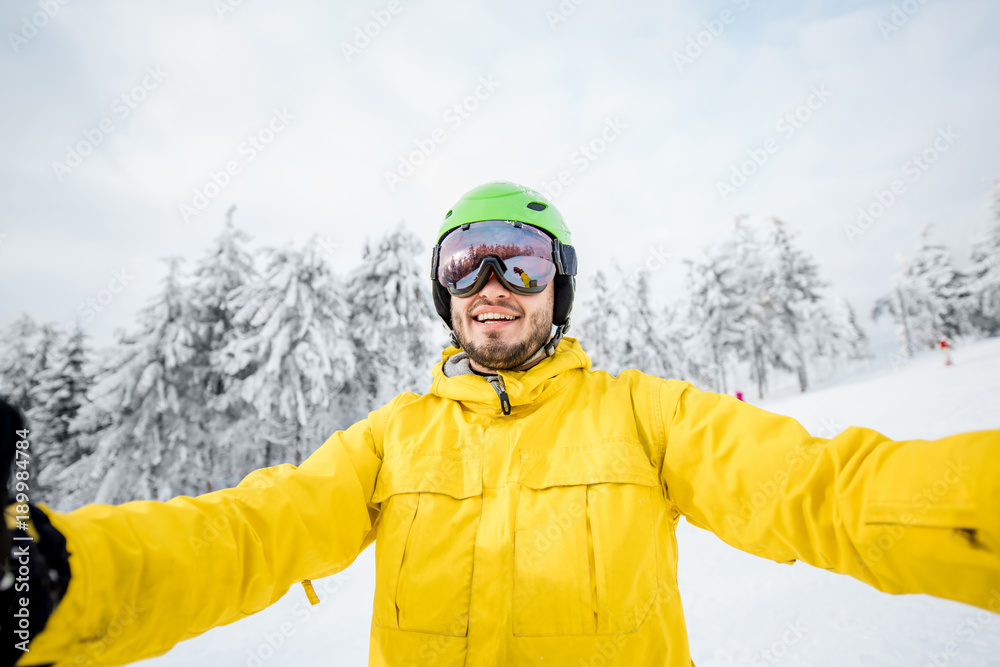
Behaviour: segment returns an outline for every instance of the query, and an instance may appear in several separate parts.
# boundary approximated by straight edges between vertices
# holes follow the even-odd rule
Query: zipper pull
[[[499,375],[486,377],[487,382],[494,388],[500,400],[502,411],[505,416],[511,414],[511,407],[504,383],[502,379]]]

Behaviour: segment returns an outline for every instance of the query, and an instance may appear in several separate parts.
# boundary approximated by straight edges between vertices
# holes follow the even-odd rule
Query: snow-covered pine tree
[[[38,374],[38,382],[32,390],[32,408],[28,414],[35,450],[34,463],[37,474],[36,484],[41,498],[54,499],[62,496],[57,480],[62,471],[83,457],[86,452],[80,441],[79,433],[71,427],[80,409],[87,402],[86,393],[92,381],[87,373],[88,353],[83,330],[78,329],[61,338],[50,353],[48,367]]]
[[[980,334],[991,337],[1000,335],[1000,179],[998,179],[993,192],[994,206],[994,220],[985,233],[974,243],[971,253],[972,265],[965,285],[969,300],[969,317],[973,326]]]
[[[815,261],[794,244],[794,236],[786,224],[777,219],[772,219],[767,241],[765,285],[774,313],[772,349],[774,366],[794,372],[797,376],[801,392],[806,392],[809,386],[809,359],[819,351],[819,339],[823,335],[822,326],[826,314],[823,309],[821,291],[827,286],[819,277],[819,270]]]
[[[256,411],[233,390],[234,378],[223,372],[221,354],[234,338],[236,332],[233,322],[235,310],[231,297],[236,290],[253,282],[258,276],[252,256],[246,248],[250,235],[234,226],[233,217],[235,210],[234,206],[228,210],[224,227],[194,269],[191,290],[191,305],[196,325],[196,353],[193,359],[196,387],[204,396],[206,431],[212,434],[212,445],[207,452],[210,462],[210,491],[214,479],[221,485],[234,485],[256,460],[252,435],[256,425]]]
[[[269,466],[281,461],[300,462],[342,424],[331,423],[330,408],[337,394],[355,374],[355,356],[348,328],[349,314],[342,286],[319,251],[317,240],[312,238],[302,251],[289,248],[267,250],[269,261],[261,279],[238,288],[232,294],[235,335],[221,354],[223,372],[237,380],[235,387],[245,401],[255,407],[260,424],[258,458],[253,467]]]
[[[228,378],[218,370],[218,363],[212,363],[219,351],[226,346],[234,334],[233,320],[234,312],[230,296],[235,290],[252,282],[258,275],[251,254],[244,248],[250,240],[249,234],[235,227],[233,221],[234,205],[228,211],[224,228],[194,269],[191,291],[193,312],[198,326],[198,342],[203,359],[199,359],[207,369],[206,386],[210,395],[217,396],[226,394]]]
[[[820,327],[820,353],[837,358],[859,360],[868,358],[870,354],[870,343],[868,335],[858,321],[855,310],[845,298],[839,297],[835,301],[829,326]]]
[[[362,406],[366,412],[382,405],[402,391],[421,393],[430,385],[429,369],[437,356],[437,350],[432,346],[431,335],[436,317],[434,313],[423,264],[417,261],[426,254],[419,239],[402,225],[378,240],[365,244],[361,266],[351,274],[347,288],[350,317],[350,333],[357,351],[357,377],[352,388],[353,393],[364,399]]]
[[[732,259],[720,245],[706,250],[705,258],[687,261],[687,307],[685,345],[688,372],[718,392],[728,393],[730,375],[742,344],[741,331],[735,326],[741,310]]]
[[[194,324],[188,303],[188,296],[180,282],[179,259],[171,258],[161,292],[138,314],[139,326],[135,333],[119,332],[117,344],[103,354],[90,396],[93,401],[82,407],[74,425],[108,425],[97,433],[89,447],[94,452],[65,470],[61,478],[76,477],[79,483],[66,500],[71,505],[85,502],[114,503],[137,499],[165,500],[181,493],[196,493],[207,488],[206,435],[201,429],[201,403],[192,362],[195,352]]]
[[[763,247],[754,228],[746,224],[742,216],[736,219],[732,239],[723,245],[722,255],[728,263],[735,314],[734,327],[740,332],[737,353],[741,360],[749,363],[751,380],[757,385],[759,398],[764,398],[772,368],[781,358],[782,350],[778,344],[776,332],[778,308],[769,291],[770,279]]]
[[[903,347],[903,352],[907,358],[912,358],[916,350],[914,331],[910,323],[916,315],[916,307],[917,301],[902,282],[902,273],[893,278],[894,285],[891,291],[877,300],[872,312],[872,318],[877,321],[884,315],[889,315],[898,324],[897,337]]]
[[[948,249],[934,238],[931,225],[927,225],[923,231],[918,251],[905,265],[902,273],[896,278],[893,292],[880,299],[876,305],[875,317],[887,312],[902,326],[904,333],[908,338],[907,344],[926,349],[934,348],[943,337],[954,338],[969,330],[963,307],[966,295],[963,285],[966,281],[954,267]]]
[[[39,381],[39,375],[49,366],[49,355],[54,346],[58,344],[61,333],[54,325],[47,323],[39,324],[26,314],[17,318],[0,333],[0,395],[27,414],[34,407],[33,392]]]
[[[673,336],[664,317],[658,315],[651,306],[649,300],[649,275],[641,271],[626,277],[621,289],[622,293],[615,296],[620,300],[621,330],[619,361],[622,369],[637,369],[648,374],[664,378],[676,377],[676,356],[679,345]]]
[[[581,343],[591,358],[594,368],[617,374],[623,366],[621,359],[621,346],[617,334],[617,326],[620,321],[620,295],[610,293],[607,275],[599,269],[594,276],[590,298],[586,302],[583,309],[587,314],[581,321],[579,327],[579,336]]]

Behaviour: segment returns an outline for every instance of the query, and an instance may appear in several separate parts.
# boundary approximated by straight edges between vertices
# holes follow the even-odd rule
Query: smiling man
[[[335,433],[305,463],[257,470],[233,488],[193,498],[87,507],[65,514],[43,508],[67,546],[71,576],[65,596],[21,664],[115,665],[162,653],[179,641],[263,609],[284,595],[292,583],[343,571],[373,540],[376,545],[376,577],[370,647],[370,665],[447,667],[516,665],[691,667],[687,635],[677,583],[676,525],[681,515],[739,549],[785,564],[798,560],[854,577],[889,593],[929,593],[1000,613],[1000,431],[972,433],[934,441],[895,442],[867,429],[852,428],[830,440],[811,437],[796,421],[680,382],[628,370],[616,377],[592,369],[578,341],[565,336],[575,292],[576,256],[568,229],[555,207],[537,192],[504,182],[471,190],[447,214],[434,249],[431,270],[435,307],[454,335],[426,395],[404,393],[347,430]]]

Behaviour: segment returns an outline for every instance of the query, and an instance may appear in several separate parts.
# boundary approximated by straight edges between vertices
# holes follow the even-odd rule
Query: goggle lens
[[[550,237],[531,227],[519,226],[507,221],[485,221],[471,224],[466,228],[459,228],[447,235],[441,242],[437,278],[438,282],[453,294],[459,295],[472,289],[487,265],[501,268],[503,279],[513,291],[526,294],[538,293],[554,279],[557,273],[557,268],[553,260],[553,243]],[[497,262],[484,262],[489,258]]]

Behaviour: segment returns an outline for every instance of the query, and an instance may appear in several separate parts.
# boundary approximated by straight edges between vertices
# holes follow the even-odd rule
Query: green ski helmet
[[[547,347],[549,355],[568,328],[575,293],[576,257],[569,229],[558,210],[544,195],[527,187],[509,182],[495,182],[480,186],[466,193],[447,213],[440,228],[432,259],[432,293],[436,310],[447,326],[452,330],[450,292],[437,281],[437,262],[441,240],[450,232],[466,224],[495,220],[519,222],[541,230],[554,239],[554,259],[558,268],[554,283],[554,299],[553,324],[559,328]]]

